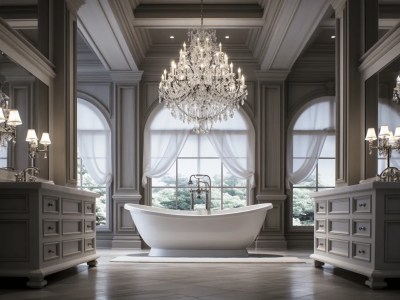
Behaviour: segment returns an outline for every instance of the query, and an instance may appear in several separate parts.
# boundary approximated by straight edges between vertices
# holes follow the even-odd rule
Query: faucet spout
[[[29,180],[31,182],[37,181],[36,180],[36,175],[38,175],[40,171],[39,170],[37,167],[28,167],[23,170],[15,174],[16,180],[18,182],[26,182],[27,180],[27,174],[30,175]]]
[[[198,199],[200,199],[203,192],[205,192],[205,205],[207,213],[207,214],[211,214],[211,180],[209,176],[207,175],[198,174],[194,174],[190,176],[188,184],[190,188],[191,198],[191,210],[194,210],[194,194],[196,194]],[[195,184],[192,182],[195,181]]]

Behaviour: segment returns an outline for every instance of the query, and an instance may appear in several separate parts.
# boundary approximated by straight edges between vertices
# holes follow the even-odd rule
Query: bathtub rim
[[[219,217],[223,216],[241,214],[255,211],[264,210],[269,210],[273,208],[273,204],[269,203],[254,204],[238,208],[232,208],[224,210],[216,211],[212,211],[212,214],[208,215],[209,214],[199,212],[198,214],[194,213],[197,211],[179,210],[175,210],[171,209],[154,207],[146,205],[141,204],[129,203],[124,203],[124,209],[135,212],[140,213],[155,215],[167,215],[177,217],[210,217]]]

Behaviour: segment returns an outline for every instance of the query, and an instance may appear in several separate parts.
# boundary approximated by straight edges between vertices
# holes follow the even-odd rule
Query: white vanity
[[[28,286],[34,288],[41,288],[47,284],[45,276],[86,262],[90,266],[95,266],[97,257],[96,250],[96,232],[95,203],[97,194],[43,182],[0,182],[0,240],[2,244],[0,248],[0,276],[21,277],[29,277]]]
[[[338,188],[311,194],[315,201],[314,253],[310,256],[315,260],[315,266],[319,267],[326,263],[364,275],[368,277],[365,284],[372,288],[386,288],[385,278],[400,278],[400,183],[386,182],[371,182],[350,186]]]

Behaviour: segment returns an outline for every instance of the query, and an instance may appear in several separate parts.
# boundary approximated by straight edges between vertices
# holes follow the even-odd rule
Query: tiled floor
[[[135,252],[127,250],[99,250],[100,257],[98,267],[89,269],[84,264],[47,277],[49,285],[40,290],[32,290],[25,287],[25,279],[18,279],[0,278],[0,299],[54,299],[58,300],[67,299],[161,299],[165,300],[174,299],[242,299],[246,300],[255,299],[333,299],[337,300],[376,299],[400,299],[400,279],[389,280],[389,288],[382,290],[371,290],[363,284],[365,277],[326,265],[323,269],[317,269],[313,267],[312,261],[308,259],[309,251],[301,252],[269,252],[273,254],[281,254],[306,258],[306,264],[237,264],[177,263],[163,263],[159,264],[147,263],[122,263],[110,262],[110,258]]]

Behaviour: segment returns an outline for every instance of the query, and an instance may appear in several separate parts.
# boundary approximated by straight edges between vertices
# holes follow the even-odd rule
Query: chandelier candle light
[[[400,181],[400,170],[394,167],[390,167],[390,161],[391,155],[393,150],[400,152],[400,127],[396,127],[394,136],[392,131],[390,131],[388,126],[384,125],[385,126],[381,126],[378,139],[374,128],[369,128],[366,135],[365,140],[368,141],[369,149],[369,154],[372,155],[372,149],[377,149],[380,155],[386,158],[387,166],[378,176],[381,181]],[[379,140],[376,146],[372,145],[375,140]]]
[[[4,84],[1,84],[0,87],[0,147],[6,147],[8,142],[11,141],[15,144],[16,142],[16,126],[22,125],[22,122],[18,110],[14,109],[9,109],[8,105],[10,99],[2,90]]]
[[[233,117],[235,111],[243,105],[248,93],[245,83],[245,78],[239,67],[234,74],[233,64],[228,62],[228,55],[222,51],[222,44],[217,45],[216,30],[203,29],[203,0],[201,6],[201,27],[188,32],[189,44],[183,43],[183,47],[180,51],[178,62],[172,61],[169,72],[165,69],[159,85],[159,102],[165,102],[165,106],[171,110],[171,114],[174,118],[178,118],[185,123],[194,124],[193,130],[198,134],[208,133],[214,123]]]

